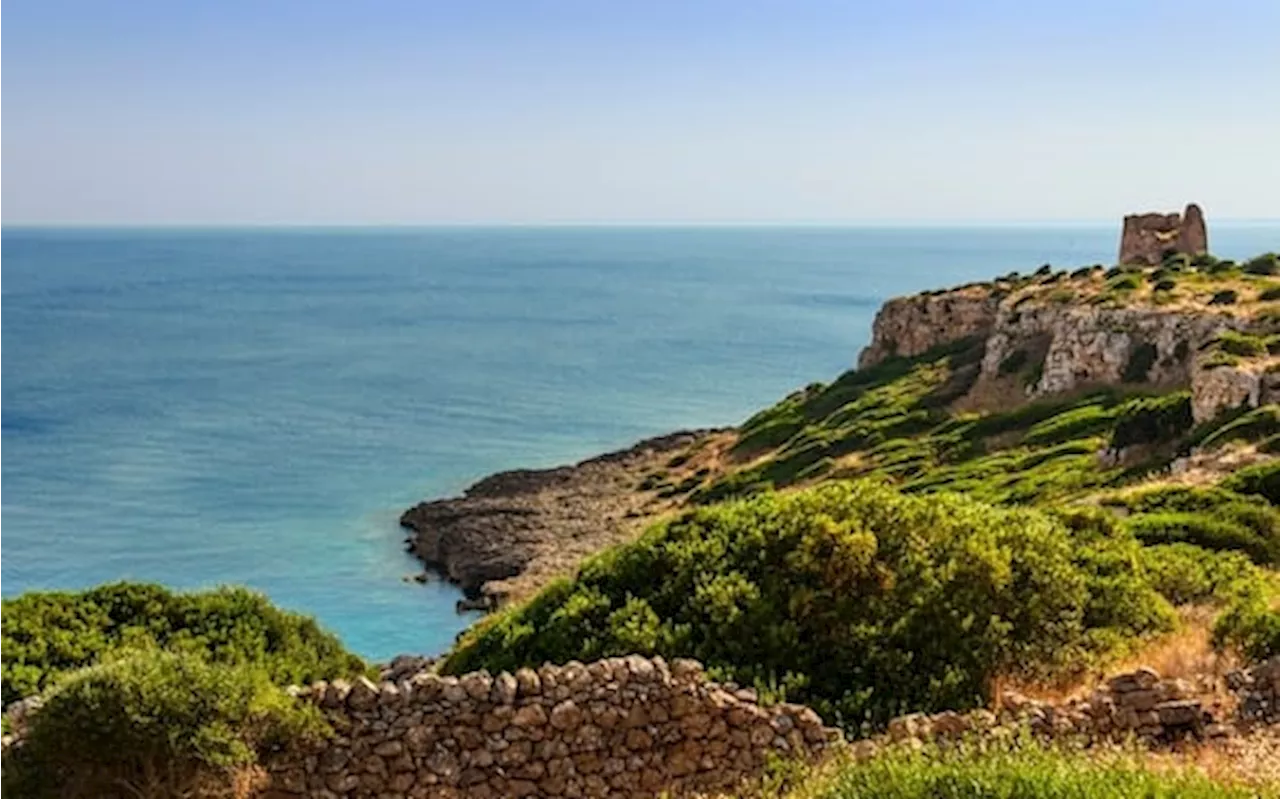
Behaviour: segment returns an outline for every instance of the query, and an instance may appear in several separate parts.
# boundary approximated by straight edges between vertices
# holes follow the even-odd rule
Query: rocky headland
[[[828,386],[810,386],[735,428],[671,433],[570,466],[503,472],[478,481],[459,497],[423,502],[401,516],[412,553],[466,592],[458,607],[487,609],[526,597],[557,576],[571,575],[583,559],[610,545],[630,540],[657,518],[676,509],[765,488],[799,485],[830,477],[881,476],[894,481],[947,464],[954,457],[918,434],[897,439],[894,416],[924,415],[945,427],[973,415],[992,417],[1027,405],[1061,403],[1099,391],[1130,397],[1189,393],[1185,426],[1200,425],[1280,400],[1280,281],[1280,263],[1271,253],[1241,264],[1209,256],[1203,213],[1193,204],[1182,214],[1142,214],[1125,217],[1119,265],[1037,270],[888,300],[875,315],[871,340],[857,358],[858,368]],[[875,411],[849,406],[826,419],[814,417],[809,406],[839,407],[851,395],[842,387],[900,367],[946,373],[915,404]],[[1153,455],[1149,441],[1131,449],[1098,447],[1101,467],[1128,466]],[[881,445],[896,440],[934,449],[916,465],[905,466]],[[1019,440],[988,436],[981,448],[1018,450]],[[1234,453],[1232,463],[1251,463],[1264,456]],[[856,410],[869,420],[850,426]],[[902,395],[888,380],[882,390]],[[868,429],[886,420],[884,433]]]
[[[424,502],[406,511],[399,521],[410,534],[406,543],[418,558],[463,589],[467,598],[459,602],[461,608],[490,608],[501,602],[527,596],[551,578],[570,572],[582,559],[606,547],[633,538],[648,520],[675,506],[675,500],[662,484],[644,482],[649,475],[668,467],[673,458],[726,434],[725,430],[698,430],[678,432],[642,441],[627,449],[600,455],[573,465],[537,470],[514,470],[491,475],[470,486],[461,497]]]

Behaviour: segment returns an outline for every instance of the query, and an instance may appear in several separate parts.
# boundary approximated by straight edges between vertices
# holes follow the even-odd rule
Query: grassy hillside
[[[527,604],[486,619],[468,632],[444,665],[447,671],[494,670],[635,652],[699,658],[723,677],[756,686],[767,693],[813,704],[830,719],[849,725],[881,721],[905,711],[971,707],[989,699],[988,688],[996,675],[1015,673],[1046,675],[1080,668],[1138,638],[1171,629],[1174,621],[1166,593],[1182,600],[1239,602],[1265,593],[1260,571],[1245,556],[1184,546],[1144,549],[1132,532],[1100,512],[1058,517],[1041,511],[1000,509],[952,494],[916,498],[867,481],[843,482],[693,510],[652,530],[641,539],[592,559],[574,580],[556,583]]]
[[[447,670],[498,669],[637,651],[700,658],[722,676],[813,705],[835,722],[882,721],[896,712],[968,707],[985,701],[992,679],[1020,669],[1045,674],[1100,661],[1172,626],[1174,604],[1209,604],[1217,611],[1216,642],[1257,657],[1280,650],[1273,569],[1280,560],[1280,460],[1280,407],[1233,411],[1205,424],[1193,424],[1190,391],[1149,384],[1139,363],[1116,385],[991,407],[964,401],[978,378],[984,342],[961,339],[916,357],[893,357],[825,384],[813,384],[749,418],[728,441],[705,442],[644,477],[643,487],[683,501],[685,513],[659,523],[638,541],[590,560],[573,580],[559,581],[525,604],[483,621],[466,635],[446,662]],[[1159,269],[1093,269],[1006,277],[1001,284],[1033,302],[1054,302],[1069,286],[1083,305],[1169,304],[1169,297],[1212,313],[1273,313],[1280,289],[1267,282],[1280,265],[1270,254],[1243,264],[1176,257]],[[1268,357],[1272,340],[1228,333],[1210,343],[1226,357]],[[1039,377],[1034,362],[1002,363],[1001,373],[1029,385]]]

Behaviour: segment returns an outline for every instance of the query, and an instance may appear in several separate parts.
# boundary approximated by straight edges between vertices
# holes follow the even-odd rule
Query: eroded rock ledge
[[[514,470],[491,475],[470,486],[461,497],[424,502],[404,512],[399,523],[411,532],[407,544],[423,562],[463,588],[476,606],[489,607],[507,599],[527,596],[553,576],[570,572],[582,559],[606,547],[632,538],[645,524],[672,504],[641,485],[646,474],[667,464],[672,457],[723,431],[693,429],[644,440],[629,448],[595,457],[574,465],[538,470]]]

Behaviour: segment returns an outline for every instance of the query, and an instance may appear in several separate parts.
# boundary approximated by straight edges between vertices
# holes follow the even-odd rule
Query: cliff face
[[[1027,294],[997,286],[981,294],[969,289],[890,300],[881,308],[873,325],[873,341],[858,357],[859,368],[870,367],[894,355],[914,356],[940,345],[971,337],[983,339],[984,352],[973,396],[1008,396],[1015,380],[1017,391],[1028,399],[1102,385],[1142,384],[1165,389],[1191,389],[1196,421],[1203,421],[1231,408],[1264,404],[1280,399],[1280,376],[1268,372],[1269,361],[1231,365],[1212,362],[1206,349],[1225,331],[1245,331],[1258,326],[1249,316],[1204,306],[1158,307],[1109,307],[1087,304],[1028,302]]]
[[[971,336],[987,337],[994,326],[999,308],[999,301],[988,292],[959,290],[942,294],[924,294],[890,300],[878,312],[873,324],[872,342],[860,353],[858,368],[866,368],[894,355],[908,357],[921,354],[939,345]]]
[[[1234,322],[1230,318],[1146,309],[1105,309],[1062,307],[1044,307],[1025,310],[1003,308],[987,339],[981,379],[994,380],[1001,376],[1001,365],[1029,343],[1039,340],[1047,343],[1039,379],[1027,387],[1029,396],[1055,394],[1086,386],[1138,382],[1170,387],[1189,385],[1192,374],[1191,354]]]

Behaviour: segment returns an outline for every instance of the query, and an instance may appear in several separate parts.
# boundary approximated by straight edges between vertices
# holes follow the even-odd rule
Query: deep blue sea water
[[[469,619],[454,615],[455,590],[446,585],[405,583],[418,566],[404,552],[396,517],[419,499],[456,492],[493,470],[567,462],[677,428],[734,423],[800,385],[833,377],[853,363],[879,304],[887,297],[1042,265],[1072,266],[1113,260],[1119,230],[1110,226],[1001,229],[565,228],[146,230],[3,230],[3,594],[132,578],[191,588],[231,582],[258,588],[286,607],[315,614],[355,649],[371,657],[443,650]],[[1238,258],[1280,247],[1280,226],[1216,227],[1210,232],[1215,253]]]

